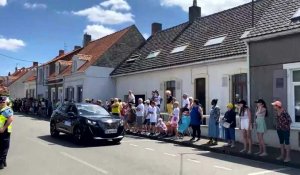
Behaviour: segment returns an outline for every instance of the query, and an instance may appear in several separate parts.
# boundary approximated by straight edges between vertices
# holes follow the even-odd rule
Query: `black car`
[[[51,136],[55,137],[59,135],[60,132],[72,135],[76,143],[81,144],[86,142],[92,139],[103,140],[107,140],[111,141],[115,143],[119,143],[123,139],[124,135],[124,123],[120,118],[112,116],[103,108],[99,106],[93,104],[81,103],[69,103],[67,104],[63,104],[54,111],[51,117],[50,122],[50,130]]]

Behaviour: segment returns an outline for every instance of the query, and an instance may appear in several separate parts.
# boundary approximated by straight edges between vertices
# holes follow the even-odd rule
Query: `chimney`
[[[16,65],[15,70],[16,73],[18,69]]]
[[[189,22],[191,23],[195,21],[196,19],[201,17],[201,8],[197,6],[197,0],[194,0],[193,2],[193,6],[189,7]]]
[[[160,23],[152,23],[152,35],[156,34],[156,33],[161,31],[162,29],[162,24]]]
[[[8,76],[11,76],[11,73],[9,71]]]
[[[74,46],[74,50],[80,49],[82,47],[80,46]]]
[[[38,62],[33,62],[33,67],[37,67],[38,66]]]
[[[64,50],[59,50],[59,56],[65,55],[64,54]]]
[[[84,34],[83,43],[83,47],[87,46],[90,41],[91,43],[92,38],[91,40],[91,35],[90,35],[86,33]]]

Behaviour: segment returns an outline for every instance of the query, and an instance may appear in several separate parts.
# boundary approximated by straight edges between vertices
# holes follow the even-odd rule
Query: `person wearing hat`
[[[246,152],[248,154],[252,154],[252,133],[251,135],[252,128],[251,124],[252,124],[251,112],[249,107],[247,106],[247,102],[244,100],[242,100],[238,102],[239,113],[240,121],[240,125],[241,123],[240,129],[242,130],[243,136],[243,140],[244,148],[239,152],[243,153]],[[247,151],[247,147],[248,149],[248,153]]]
[[[257,106],[256,111],[256,118],[255,123],[257,135],[259,143],[259,152],[256,153],[256,155],[258,155],[262,157],[265,156],[267,156],[266,148],[263,136],[264,136],[264,134],[267,130],[265,119],[268,115],[268,111],[267,108],[266,103],[263,99],[259,99],[255,101],[255,102]]]
[[[0,96],[0,169],[2,169],[7,166],[6,159],[8,153],[10,142],[10,136],[12,131],[12,127],[11,124],[13,120],[13,113],[12,109],[8,106],[7,107],[8,97],[4,96]]]
[[[272,103],[272,105],[277,115],[277,128],[276,126],[278,136],[279,138],[281,149],[281,155],[276,159],[278,160],[282,160],[285,162],[289,162],[291,161],[290,152],[290,128],[292,121],[290,116],[283,107],[281,102],[280,101],[276,101]],[[286,155],[285,153],[286,150]]]
[[[217,145],[217,140],[219,136],[219,123],[220,113],[220,109],[217,105],[218,101],[218,99],[213,99],[211,103],[212,107],[210,113],[208,129],[208,135],[210,139],[207,144],[210,144]]]
[[[172,94],[170,90],[168,90],[165,92],[167,99],[167,111],[169,115],[172,114],[173,110],[173,102],[174,102]]]
[[[228,143],[223,146],[226,146],[235,147],[235,136],[236,118],[236,113],[234,109],[234,105],[232,103],[228,103],[227,106],[227,111],[224,116],[222,120],[224,128],[225,128],[225,139],[227,142]]]

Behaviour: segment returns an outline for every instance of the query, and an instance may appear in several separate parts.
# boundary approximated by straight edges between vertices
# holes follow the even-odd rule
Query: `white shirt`
[[[144,105],[144,113],[146,117],[146,119],[149,119],[148,111],[149,107],[148,105]]]
[[[128,101],[134,103],[135,103],[135,98],[134,94],[132,94],[128,96]]]
[[[140,117],[143,117],[144,115],[144,107],[145,109],[144,104],[139,104],[136,109],[138,109],[136,111],[136,115]]]
[[[184,108],[187,104],[187,108],[190,108],[190,103],[188,99],[183,99],[182,107]]]
[[[155,107],[149,106],[148,110],[149,114],[149,118],[151,123],[156,123],[157,121],[157,108],[154,106]]]
[[[175,117],[179,118],[180,110],[178,107],[176,108],[174,108],[173,113],[173,117]]]

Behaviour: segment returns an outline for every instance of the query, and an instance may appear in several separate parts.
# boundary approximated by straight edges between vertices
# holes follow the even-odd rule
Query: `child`
[[[150,135],[153,135],[154,134],[155,126],[157,122],[157,110],[156,105],[154,101],[152,101],[151,100],[150,105],[148,109],[148,111],[150,122]]]
[[[184,109],[182,114],[181,121],[178,128],[179,136],[180,139],[183,139],[185,132],[188,131],[189,125],[190,125],[190,121],[189,110],[188,109]]]
[[[171,134],[175,133],[175,139],[178,138],[178,129],[179,115],[180,111],[179,106],[179,102],[177,101],[175,102],[174,103],[174,107],[172,117],[170,123]]]
[[[159,117],[158,122],[156,125],[156,133],[159,133],[159,136],[165,136],[167,133],[167,127],[165,123],[164,123],[162,118],[160,118]]]

